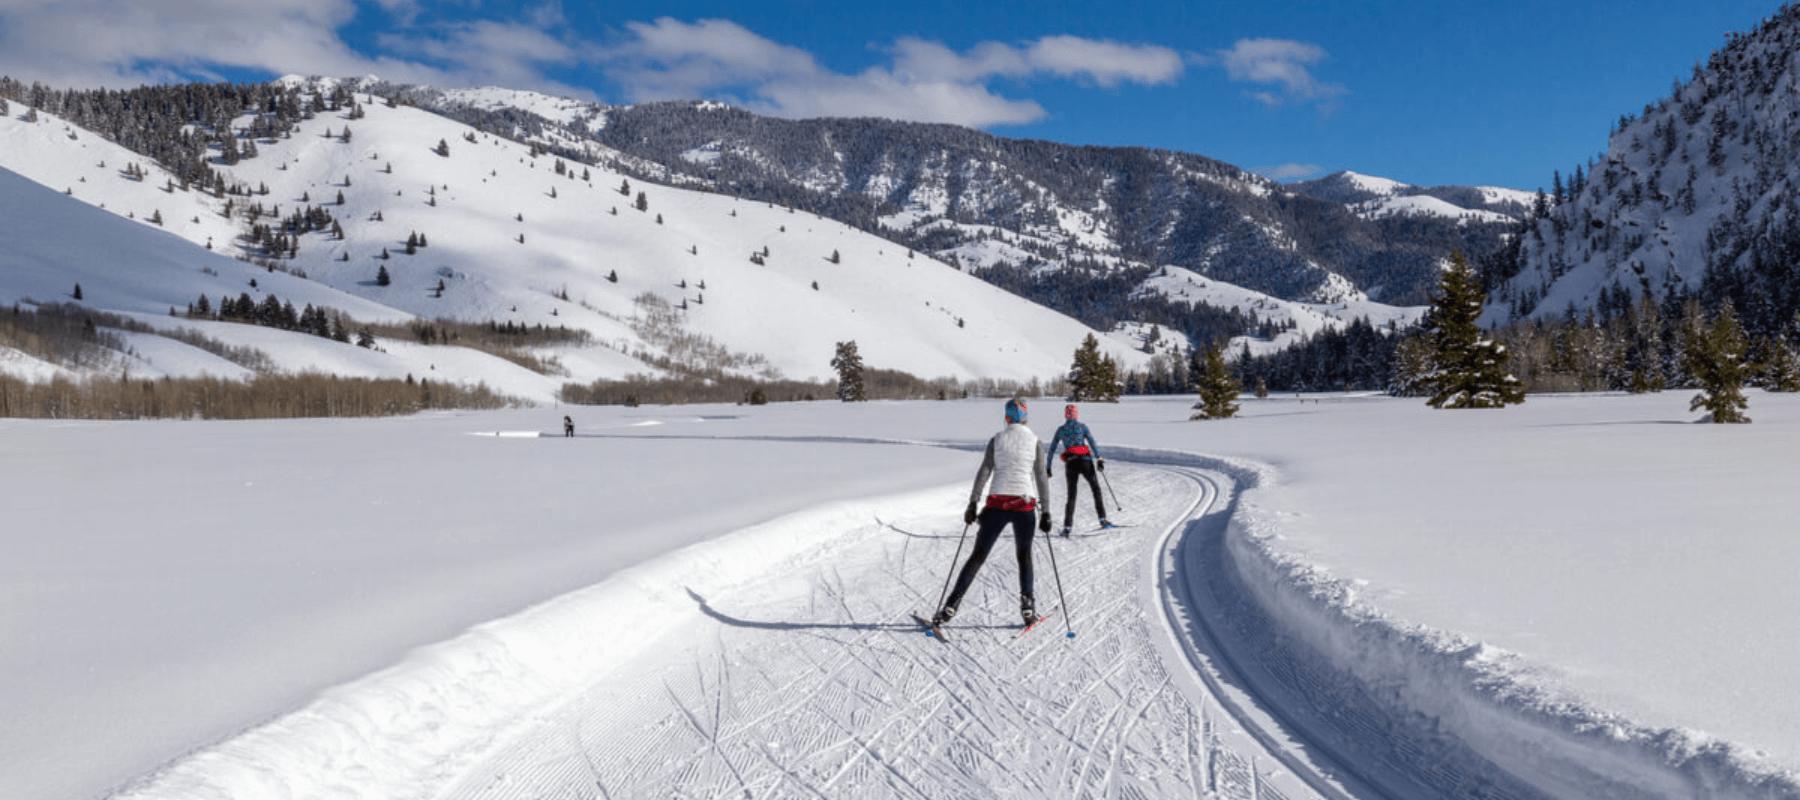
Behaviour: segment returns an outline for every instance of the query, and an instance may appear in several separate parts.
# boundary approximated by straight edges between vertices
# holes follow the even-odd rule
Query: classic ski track
[[[1054,628],[1017,638],[1017,575],[1007,542],[996,547],[964,603],[948,645],[928,640],[905,616],[907,609],[928,613],[935,605],[962,532],[949,513],[875,522],[844,535],[845,545],[790,563],[795,572],[729,591],[702,590],[710,618],[676,631],[614,674],[597,675],[591,689],[542,714],[539,724],[497,745],[438,797],[447,800],[631,797],[1204,797],[1225,800],[1277,800],[1350,795],[1311,791],[1292,776],[1307,763],[1283,761],[1280,741],[1256,743],[1233,733],[1257,722],[1229,714],[1234,704],[1207,691],[1190,660],[1172,662],[1158,640],[1176,637],[1166,604],[1144,602],[1145,564],[1161,564],[1171,541],[1223,496],[1209,472],[1118,463],[1120,496],[1138,526],[1052,542],[1069,608],[1063,608],[1044,545],[1037,546],[1037,591],[1079,635],[1071,640]],[[807,589],[772,593],[763,587],[808,574]]]

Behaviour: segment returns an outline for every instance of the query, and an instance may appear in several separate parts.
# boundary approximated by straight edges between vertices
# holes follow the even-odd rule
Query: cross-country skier
[[[1085,477],[1092,491],[1096,515],[1102,527],[1110,527],[1096,470],[1104,471],[1104,461],[1099,458],[1097,445],[1088,427],[1078,419],[1078,409],[1075,404],[1065,405],[1065,421],[1055,432],[1048,450],[1048,456],[1055,457],[1060,450],[1065,467],[1067,488],[1064,520],[1061,535],[1065,537],[1070,535],[1076,503],[1078,479]],[[1054,471],[1047,460],[1046,473]]]
[[[1023,398],[1014,398],[1005,405],[1006,424],[1002,431],[990,439],[964,514],[965,525],[981,521],[973,548],[944,606],[932,617],[934,627],[950,620],[1004,528],[1012,527],[1019,570],[1021,615],[1026,626],[1037,621],[1033,588],[1032,547],[1034,512],[1038,529],[1048,534],[1052,526],[1049,510],[1039,504],[1049,496],[1043,444],[1027,426],[1027,404]],[[978,514],[977,505],[985,493],[985,506]]]

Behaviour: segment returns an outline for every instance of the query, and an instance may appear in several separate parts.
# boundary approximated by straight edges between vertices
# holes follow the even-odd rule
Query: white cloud
[[[1175,82],[1185,66],[1181,55],[1168,48],[1052,36],[1021,46],[986,41],[960,53],[936,42],[915,38],[901,38],[889,50],[893,61],[853,74],[833,73],[801,49],[778,44],[728,20],[706,20],[690,23],[664,18],[626,26],[636,39],[609,50],[601,64],[634,101],[718,97],[723,93],[743,93],[739,102],[761,112],[787,117],[872,116],[982,127],[1033,122],[1048,114],[1036,101],[1003,97],[987,85],[994,78],[1026,80],[1041,76],[1088,81],[1106,88],[1124,83],[1163,84]]]
[[[691,24],[663,17],[652,23],[631,23],[626,26],[636,40],[599,52],[599,58],[610,75],[621,84],[631,101],[710,98],[719,89],[770,84],[807,84],[829,77],[808,52],[773,42],[727,20],[704,20]]]
[[[374,74],[390,80],[448,86],[499,84],[591,95],[589,91],[558,87],[543,74],[543,65],[574,63],[582,51],[544,32],[557,19],[556,5],[545,5],[516,22],[476,21],[438,25],[416,24],[430,9],[416,0],[377,0],[399,25],[378,37],[385,51],[374,56],[356,51],[340,34],[348,26],[360,23],[358,2],[349,0],[0,0],[0,73],[61,88],[127,87],[141,84],[221,79],[227,69],[283,74],[349,76]]]
[[[333,32],[356,13],[351,0],[262,0],[252,3],[226,0],[7,0],[0,2],[0,72],[57,86],[120,86],[179,78],[177,72],[209,76],[219,66],[313,65],[320,69],[370,62],[350,50]]]
[[[1173,85],[1187,68],[1183,54],[1166,47],[1056,35],[1022,43],[984,42],[960,51],[920,38],[902,38],[879,52],[885,61],[851,74],[824,67],[806,50],[776,42],[730,20],[681,21],[669,18],[625,24],[617,41],[602,44],[573,38],[559,0],[543,0],[502,18],[477,0],[0,0],[0,73],[61,88],[126,87],[141,84],[223,79],[232,74],[363,76],[446,87],[499,85],[592,99],[596,92],[550,78],[551,70],[596,70],[618,85],[630,103],[662,99],[720,99],[786,117],[871,116],[982,127],[1037,122],[1050,113],[1030,96],[1004,96],[995,84],[1007,80],[1007,93],[1028,93],[1031,82],[1068,81],[1100,87]],[[373,47],[352,46],[347,37],[374,25]]]
[[[1216,53],[1218,62],[1224,66],[1230,80],[1276,86],[1278,91],[1262,90],[1250,92],[1251,96],[1268,105],[1280,105],[1290,102],[1315,102],[1328,111],[1347,89],[1340,85],[1318,81],[1309,67],[1325,60],[1329,57],[1324,49],[1314,44],[1280,39],[1257,38],[1239,40],[1232,48]]]
[[[1318,175],[1325,170],[1317,164],[1291,163],[1274,166],[1257,167],[1252,171],[1265,177],[1282,182],[1307,178]]]
[[[1123,82],[1154,84],[1172,84],[1182,73],[1184,66],[1181,54],[1168,48],[1153,46],[1127,45],[1109,41],[1094,41],[1071,36],[1055,36],[1041,39],[1031,45],[1027,52],[1028,61],[1039,68],[1064,77],[1086,76],[1102,86],[1113,86]]]

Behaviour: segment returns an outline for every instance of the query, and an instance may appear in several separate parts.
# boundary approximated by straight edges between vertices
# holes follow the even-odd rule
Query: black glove
[[[977,511],[975,502],[970,502],[965,511],[963,517],[966,525],[975,523],[977,517]]]
[[[1053,476],[1054,473],[1052,465],[1046,464],[1046,476],[1049,477]]]
[[[1097,470],[1103,472],[1105,463],[1104,460],[1097,460]]]
[[[1039,531],[1046,533],[1050,532],[1052,526],[1051,515],[1047,510],[1040,512],[1039,525]]]

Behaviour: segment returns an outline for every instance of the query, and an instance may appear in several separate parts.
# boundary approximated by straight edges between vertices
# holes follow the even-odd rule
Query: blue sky
[[[450,87],[495,85],[618,103],[666,99],[718,99],[776,116],[878,116],[969,125],[1001,135],[1079,144],[1149,146],[1202,154],[1285,181],[1347,169],[1421,185],[1466,184],[1538,189],[1603,151],[1612,124],[1665,96],[1734,31],[1746,32],[1780,6],[1772,0],[1603,0],[1301,2],[1208,0],[791,2],[667,0],[633,3],[477,0],[0,0],[0,74],[59,87],[121,87],[193,80],[259,80],[290,74],[378,77]]]

